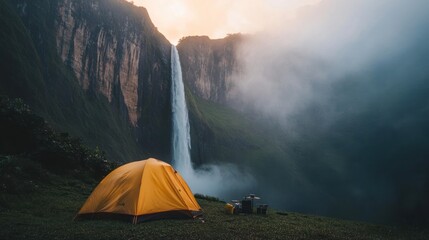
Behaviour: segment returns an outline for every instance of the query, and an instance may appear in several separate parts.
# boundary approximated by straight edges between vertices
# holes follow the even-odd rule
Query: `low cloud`
[[[275,24],[274,27],[254,36],[241,50],[238,57],[245,65],[244,74],[238,76],[237,94],[241,95],[243,101],[248,103],[270,115],[278,115],[284,119],[305,107],[309,101],[319,100],[323,98],[320,86],[346,79],[348,75],[361,73],[377,65],[393,59],[400,61],[401,55],[412,50],[418,44],[422,44],[428,36],[429,21],[425,10],[429,4],[425,1],[416,1],[412,3],[400,1],[350,1],[326,0],[315,6],[302,8],[296,18]]]
[[[429,134],[426,124],[429,120],[429,82],[429,47],[426,42],[429,37],[429,2],[420,0],[409,2],[394,0],[371,1],[367,0],[353,1],[326,0],[316,5],[302,8],[293,19],[277,22],[263,32],[252,36],[239,52],[238,57],[245,68],[236,78],[235,94],[237,106],[275,120],[286,133],[286,140],[303,150],[297,153],[289,150],[287,160],[297,164],[296,179],[283,178],[285,183],[279,185],[283,176],[292,174],[282,162],[276,162],[277,170],[254,177],[266,188],[260,188],[280,207],[292,210],[338,216],[347,218],[395,222],[428,221],[429,207],[429,174],[428,152]],[[270,170],[257,169],[261,172],[266,173]]]
[[[210,196],[215,196],[226,201],[229,201],[231,197],[239,198],[248,194],[250,190],[254,188],[255,184],[255,179],[248,173],[238,169],[234,164],[223,164],[221,165],[205,165],[201,166],[197,169],[191,169],[188,171],[181,172],[184,178],[187,182],[194,193],[198,193]]]

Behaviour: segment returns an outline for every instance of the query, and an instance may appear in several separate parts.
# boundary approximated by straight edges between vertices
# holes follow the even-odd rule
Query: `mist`
[[[231,198],[240,198],[247,195],[255,186],[255,179],[248,172],[238,169],[236,165],[230,164],[219,164],[215,165],[204,165],[190,171],[181,173],[194,193],[196,193],[211,196],[215,196],[220,199],[227,201]]]
[[[429,27],[429,1],[371,1],[365,0],[355,1],[325,0],[316,5],[301,8],[293,19],[286,17],[268,27],[265,31],[254,35],[243,45],[238,53],[243,69],[236,77],[234,92],[236,108],[255,113],[263,119],[273,121],[278,125],[278,131],[284,132],[285,156],[280,160],[260,159],[266,166],[253,171],[260,192],[276,207],[287,210],[387,223],[428,223],[429,209],[429,73]],[[297,167],[291,169],[291,164]]]

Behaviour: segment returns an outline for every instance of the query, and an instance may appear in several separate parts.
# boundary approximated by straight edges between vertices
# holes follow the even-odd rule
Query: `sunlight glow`
[[[206,35],[212,38],[221,38],[231,33],[254,33],[265,29],[276,23],[281,22],[292,17],[301,7],[316,4],[322,0],[236,0],[232,1],[228,0],[208,0],[204,1],[198,0],[134,0],[134,5],[146,7],[153,22],[160,32],[166,36],[172,44],[177,44],[178,40],[184,36],[199,35]]]

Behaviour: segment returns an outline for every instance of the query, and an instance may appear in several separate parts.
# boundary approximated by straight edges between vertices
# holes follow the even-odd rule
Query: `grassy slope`
[[[43,124],[29,133],[24,139],[31,138],[38,139],[38,150],[32,149],[32,144],[23,144],[13,156],[0,154],[0,239],[129,239],[138,238],[157,239],[161,238],[172,239],[235,239],[239,238],[262,239],[272,238],[285,239],[427,239],[429,232],[415,229],[399,229],[391,227],[374,225],[292,213],[285,215],[280,215],[271,209],[267,216],[250,215],[226,215],[223,211],[223,203],[198,199],[205,213],[205,223],[198,220],[162,220],[133,225],[126,222],[104,220],[73,222],[73,218],[99,180],[107,171],[90,171],[90,166],[101,167],[105,164],[102,158],[90,155],[84,162],[77,157],[91,152],[80,144],[75,148],[72,143],[65,138],[49,137],[44,140],[47,128]],[[37,117],[22,108],[20,102],[15,102],[14,108],[4,108],[1,112],[5,122],[11,125],[10,129],[19,129],[26,126],[30,127]],[[38,153],[43,149],[47,150],[51,149],[58,153],[56,160],[60,160],[58,168],[52,168],[52,162],[47,164],[31,152]],[[70,167],[62,167],[67,159]],[[56,146],[60,147],[60,151],[55,150]],[[36,122],[45,123],[42,119]]]
[[[187,98],[190,114],[192,140],[193,150],[198,141],[208,142],[209,147],[205,149],[208,151],[203,154],[204,162],[230,162],[242,164],[258,164],[259,161],[269,158],[273,161],[280,160],[285,160],[286,157],[284,139],[274,125],[267,124],[263,125],[257,123],[253,116],[247,116],[232,109],[200,98],[192,94],[190,90],[186,89]],[[204,135],[202,140],[195,132],[205,131],[211,133]]]
[[[277,214],[274,210],[270,210],[267,216],[253,215],[228,215],[223,212],[223,203],[198,199],[205,213],[205,223],[198,220],[161,220],[143,223],[135,225],[125,222],[109,220],[98,220],[73,222],[72,219],[91,191],[95,184],[57,177],[52,181],[56,184],[40,186],[35,193],[24,195],[0,195],[0,239],[152,239],[156,238],[177,239],[268,239],[399,239],[429,239],[429,232],[415,229],[401,229],[392,227],[339,220],[328,218],[291,213],[284,215]]]

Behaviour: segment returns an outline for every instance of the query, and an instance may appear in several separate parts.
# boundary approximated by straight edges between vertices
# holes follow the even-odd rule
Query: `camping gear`
[[[241,211],[241,203],[237,200],[231,200],[231,203],[226,203],[226,205],[224,206],[226,213],[231,214],[239,214]]]
[[[234,206],[234,214],[239,214],[241,212],[241,208],[242,208],[241,204],[239,200],[233,200],[231,201],[233,206]]]
[[[257,214],[259,214],[266,215],[268,206],[267,204],[260,204],[262,205],[258,205],[257,210]]]
[[[243,199],[241,203],[242,207],[242,211],[241,211],[242,213],[246,213],[250,214],[253,213],[253,209],[252,202],[250,199],[245,199],[247,198]]]
[[[253,212],[254,200],[258,200],[261,198],[259,197],[258,197],[254,194],[249,194],[249,195],[243,198],[242,203],[242,211],[243,213],[247,213],[252,214]]]
[[[174,170],[172,166],[162,161],[152,158],[145,160],[128,163],[114,170],[103,179],[90,195],[78,213],[76,218],[88,218],[110,216],[120,217],[136,223],[147,220],[163,218],[193,218],[202,215],[202,210],[187,184],[177,171]]]
[[[224,208],[226,212],[226,213],[230,214],[234,214],[234,206],[232,204],[228,203],[224,206]]]

